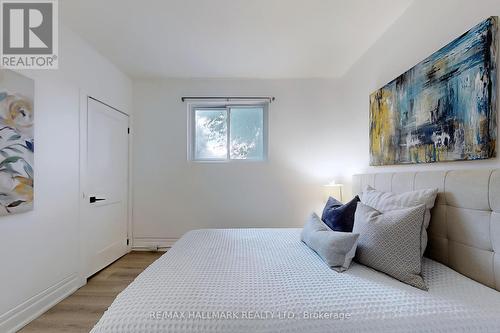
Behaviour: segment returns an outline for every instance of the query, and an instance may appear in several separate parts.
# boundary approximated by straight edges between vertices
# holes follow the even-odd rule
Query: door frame
[[[87,283],[86,271],[87,269],[87,253],[85,247],[85,235],[84,224],[85,222],[84,211],[88,198],[86,191],[87,161],[87,144],[88,122],[88,100],[92,99],[103,104],[120,113],[127,116],[129,132],[128,139],[128,172],[127,190],[128,194],[127,199],[127,238],[129,241],[127,247],[129,253],[132,248],[132,166],[132,146],[131,115],[112,106],[111,104],[104,102],[102,98],[97,98],[83,90],[80,90],[79,127],[79,192],[78,233],[79,237],[78,252],[79,261],[78,266],[78,273],[81,287]]]

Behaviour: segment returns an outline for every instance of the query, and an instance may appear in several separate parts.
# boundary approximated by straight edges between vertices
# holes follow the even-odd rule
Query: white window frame
[[[188,127],[188,146],[187,155],[189,161],[198,163],[229,163],[264,162],[268,160],[268,145],[269,141],[268,130],[268,116],[269,102],[253,101],[221,102],[208,101],[204,102],[188,103],[188,119],[187,123]],[[254,108],[256,107],[262,107],[263,111],[263,154],[262,159],[230,159],[231,130],[230,126],[231,116],[230,108]],[[196,158],[195,148],[196,142],[196,128],[195,113],[197,109],[225,109],[227,113],[227,135],[226,146],[227,154],[225,159],[220,159],[216,158],[210,159],[202,159]]]

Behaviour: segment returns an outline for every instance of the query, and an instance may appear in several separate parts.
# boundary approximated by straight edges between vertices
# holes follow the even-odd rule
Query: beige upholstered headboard
[[[365,186],[369,185],[381,191],[402,192],[427,188],[439,188],[439,192],[433,212],[429,229],[429,240],[426,256],[444,264],[466,276],[492,288],[500,290],[500,169],[496,170],[468,170],[392,173],[383,173],[356,175],[353,178],[353,193],[360,194]]]

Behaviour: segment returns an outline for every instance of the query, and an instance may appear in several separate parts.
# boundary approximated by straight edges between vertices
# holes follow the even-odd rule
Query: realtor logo
[[[0,0],[0,16],[2,20],[1,27],[1,49],[0,54],[1,56],[0,67],[14,69],[56,69],[58,66],[58,58],[57,53],[58,49],[57,0],[33,0],[29,1],[9,0]]]

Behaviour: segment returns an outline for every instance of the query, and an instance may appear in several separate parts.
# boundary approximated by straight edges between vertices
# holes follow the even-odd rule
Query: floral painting
[[[487,159],[496,156],[497,128],[497,49],[497,17],[490,17],[430,56],[377,91],[370,96],[370,165],[379,165],[441,162],[446,161]]]
[[[34,111],[33,107],[34,93],[34,84],[33,80],[8,70],[0,70],[0,215],[7,215],[33,210],[34,178],[33,166],[34,156]]]

